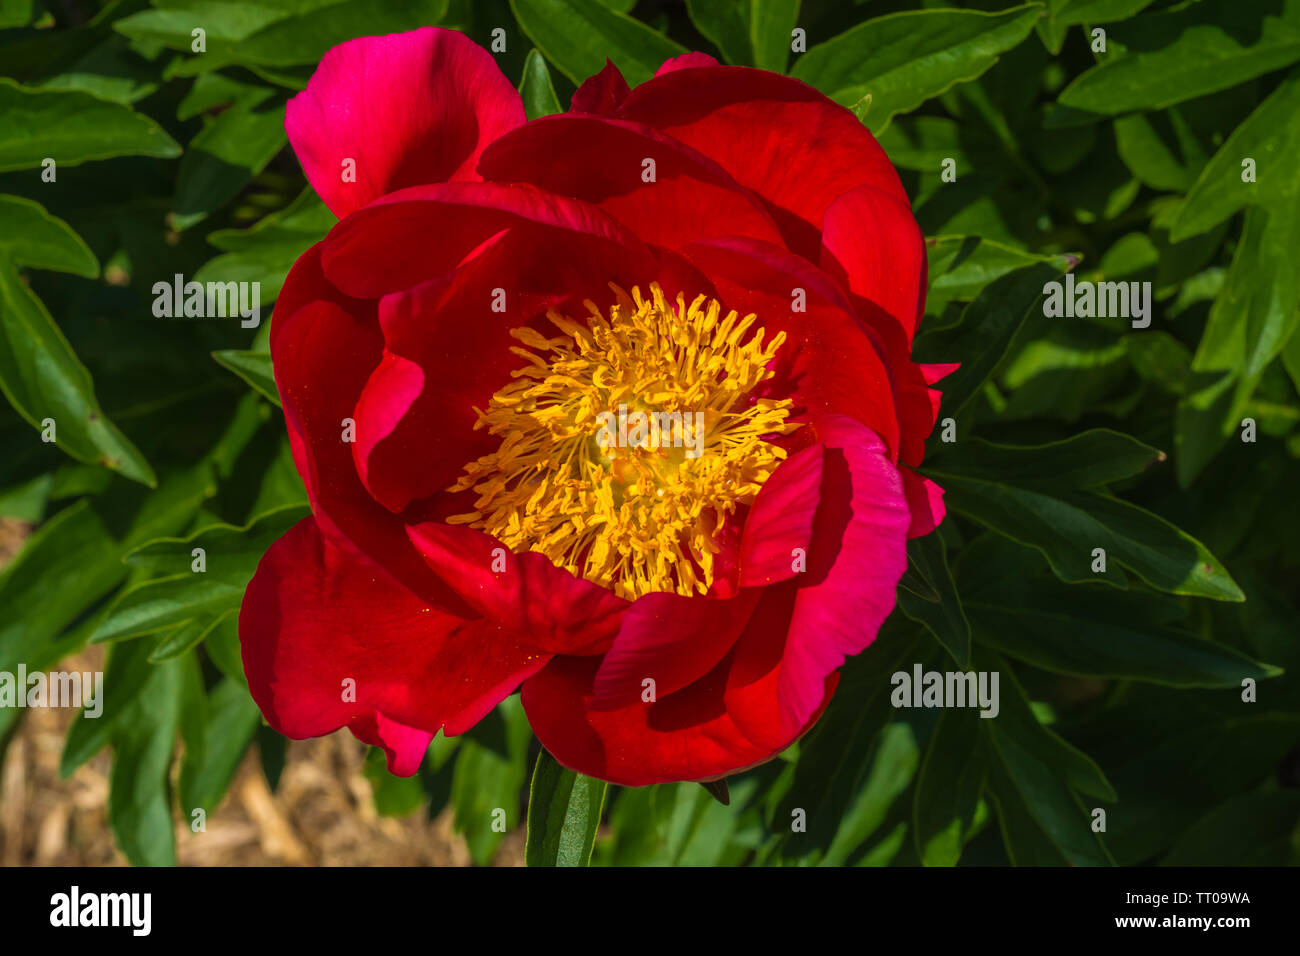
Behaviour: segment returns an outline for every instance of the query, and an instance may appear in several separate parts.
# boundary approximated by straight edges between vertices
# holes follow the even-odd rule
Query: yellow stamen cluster
[[[718,303],[701,295],[688,305],[680,293],[673,305],[653,283],[650,298],[612,286],[616,299],[607,319],[591,301],[586,325],[552,311],[547,316],[560,334],[550,338],[529,327],[511,330],[524,347],[511,350],[529,363],[493,396],[475,425],[503,438],[497,451],[468,464],[452,491],[472,490],[478,494],[474,512],[447,519],[486,530],[513,550],[539,551],[556,564],[630,599],[655,591],[706,594],[713,580],[717,533],[738,504],[749,502],[786,454],[764,437],[791,432],[798,426],[786,423],[791,401],[750,397],[751,390],[773,375],[767,368],[786,336],[782,332],[765,344],[763,327],[746,339],[757,317],[722,313]],[[633,437],[621,445],[615,431],[620,411],[686,422],[686,440],[651,442],[643,430],[624,430]]]

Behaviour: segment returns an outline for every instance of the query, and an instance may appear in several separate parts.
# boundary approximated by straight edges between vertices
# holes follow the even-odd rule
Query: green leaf
[[[998,55],[1023,41],[1044,9],[1040,4],[1029,4],[994,13],[952,9],[933,9],[892,14],[867,21],[808,51],[795,65],[791,74],[820,90],[842,105],[850,106],[869,93],[872,97],[869,124],[874,133],[884,129],[895,114],[912,110],[960,82],[974,80],[997,62]]]
[[[180,661],[171,661],[153,668],[146,683],[114,726],[114,752],[110,776],[107,814],[117,845],[132,863],[139,866],[175,865],[175,846],[168,780],[180,717]]]
[[[1207,162],[1208,156],[1177,106],[1159,113],[1135,114],[1116,119],[1114,125],[1117,146],[1120,157],[1138,179],[1155,189],[1184,192],[1190,189]]]
[[[128,720],[135,709],[135,702],[149,684],[158,668],[148,663],[149,647],[145,641],[111,648],[104,668],[103,691],[97,702],[98,716],[90,716],[85,709],[75,717],[66,736],[59,767],[60,776],[66,779],[112,741],[120,724]]]
[[[927,866],[954,866],[958,862],[964,845],[982,824],[981,811],[988,812],[980,798],[988,772],[980,716],[969,708],[942,711],[929,743],[918,777],[913,801],[914,837],[922,863]]]
[[[927,302],[954,300],[968,302],[976,298],[988,284],[1014,271],[1041,263],[1049,265],[1058,273],[1064,273],[1078,264],[1081,258],[1078,254],[1040,255],[1029,253],[977,236],[943,236],[927,240],[930,285]]]
[[[1179,404],[1174,432],[1178,481],[1186,488],[1240,425],[1244,409],[1269,364],[1280,354],[1300,321],[1300,275],[1294,267],[1294,250],[1300,242],[1300,181],[1294,181],[1290,193],[1267,206],[1255,206],[1247,211],[1241,236],[1221,293],[1211,307],[1209,319],[1192,363],[1193,375],[1188,394]],[[1233,451],[1237,454],[1251,454],[1252,446],[1240,442]]]
[[[151,634],[168,626],[196,619],[213,621],[242,598],[243,588],[226,583],[217,578],[207,581],[193,574],[188,573],[145,582],[125,590],[113,604],[91,638],[91,644]]]
[[[909,565],[933,589],[938,601],[930,601],[901,589],[898,595],[898,606],[909,618],[924,625],[944,647],[963,670],[969,665],[971,631],[948,566],[945,547],[939,534],[933,533],[907,542]]]
[[[211,476],[207,468],[199,467],[164,480],[159,489],[140,502],[144,489],[123,484],[94,504],[85,498],[57,513],[36,530],[18,556],[0,574],[0,670],[11,671],[22,661],[32,670],[51,665],[64,654],[79,647],[88,635],[81,628],[66,633],[66,629],[124,579],[128,571],[121,559],[128,550],[157,535],[175,533],[189,521],[203,499],[212,494]],[[129,504],[125,530],[118,530],[119,518],[110,512],[125,499]],[[59,581],[59,600],[50,600],[49,581]]]
[[[208,234],[207,239],[217,249],[233,253],[248,253],[264,256],[272,255],[281,260],[295,261],[311,245],[323,238],[332,226],[338,222],[337,218],[321,201],[311,187],[307,187],[294,201],[284,208],[262,218],[252,227],[245,229],[222,229]]]
[[[235,609],[231,609],[214,618],[200,618],[188,620],[164,635],[150,657],[151,662],[156,663],[182,655],[205,640],[222,623],[236,614]]]
[[[161,45],[189,54],[193,52],[191,30],[200,23],[207,32],[205,52],[185,57],[173,66],[173,75],[190,76],[236,64],[260,69],[315,64],[331,48],[356,37],[402,32],[440,22],[446,14],[447,0],[304,0],[292,3],[236,3],[184,0],[165,8],[146,10],[116,21],[114,28],[128,37]]]
[[[234,103],[219,113],[192,139],[180,164],[174,203],[176,228],[183,230],[195,224],[236,196],[252,177],[258,174],[286,144],[283,106],[267,89],[245,87]]]
[[[561,113],[563,109],[557,98],[544,57],[538,50],[534,49],[529,51],[525,61],[523,76],[519,90],[525,108],[526,118],[530,121],[537,118]]]
[[[527,776],[526,758],[531,731],[518,696],[507,698],[464,739],[460,747],[452,777],[451,803],[455,810],[455,824],[457,831],[464,835],[473,861],[478,865],[489,864],[506,833],[519,825],[519,796]]]
[[[978,670],[1000,675],[1000,712],[996,718],[980,719],[990,763],[989,792],[1001,822],[1008,855],[1014,865],[1110,865],[1113,861],[1097,834],[1091,831],[1091,820],[1071,787],[1111,803],[1116,799],[1114,790],[1093,761],[1040,723],[1013,672],[996,656],[981,652],[975,656]]]
[[[42,303],[23,280],[13,259],[0,247],[0,390],[22,417],[44,433],[50,419],[54,424],[55,445],[78,461],[102,465],[150,487],[157,482],[153,470],[135,445],[104,415],[97,402],[91,377]],[[65,265],[89,266],[79,240],[61,222],[26,208],[19,216],[36,217],[31,222],[43,240],[36,250],[22,255],[60,258]],[[19,206],[9,205],[11,215]]]
[[[651,78],[665,60],[686,53],[685,48],[634,19],[611,10],[595,0],[511,0],[510,6],[521,29],[559,70],[577,85],[603,69],[607,58],[614,62],[632,87]]]
[[[137,102],[157,91],[159,85],[156,71],[130,49],[128,42],[121,36],[111,35],[71,62],[58,74],[44,77],[34,84],[38,87],[82,90],[104,99],[127,105]],[[92,27],[84,33],[68,32],[80,39],[95,36],[98,31]]]
[[[372,786],[375,809],[381,816],[396,817],[406,817],[417,811],[426,798],[419,776],[398,777],[387,771],[385,752],[380,748],[372,747],[366,757],[363,773]]]
[[[926,470],[940,474],[1007,483],[1046,491],[1093,488],[1140,474],[1165,458],[1164,453],[1129,436],[1107,429],[1092,429],[1069,438],[1037,446],[1015,446],[995,443],[976,438],[953,445],[941,445],[926,463]]]
[[[525,861],[527,866],[589,866],[607,790],[605,782],[563,768],[544,748],[540,751],[533,775],[529,798]]]
[[[1162,108],[1235,85],[1300,60],[1300,3],[1295,0],[1207,0],[1137,17],[1125,25],[1122,35],[1126,53],[1108,52],[1099,64],[1075,79],[1059,96],[1059,103],[1073,109],[1108,115]]]
[[[261,713],[242,682],[226,678],[205,693],[200,686],[197,690],[203,698],[200,710],[201,720],[196,731],[186,738],[186,750],[182,760],[179,784],[180,808],[184,822],[192,823],[194,809],[203,809],[209,817],[216,810],[229,787],[232,779],[261,722]],[[157,650],[150,659],[157,660]]]
[[[1208,230],[1247,205],[1269,206],[1275,203],[1290,204],[1297,190],[1295,171],[1300,164],[1300,69],[1293,72],[1228,138],[1201,172],[1182,203],[1170,228],[1170,238],[1176,242]],[[1243,161],[1252,158],[1256,165],[1256,182],[1243,182]]]
[[[913,729],[904,722],[892,722],[881,730],[863,786],[844,810],[831,843],[820,862],[821,866],[840,866],[882,826],[893,803],[910,785],[919,765],[920,755]]]
[[[38,203],[18,196],[0,195],[0,254],[7,255],[12,262],[20,266],[62,272],[93,279],[99,276],[99,263],[89,247],[65,222],[51,215]]]
[[[0,114],[6,117],[0,131],[0,171],[40,167],[44,159],[52,158],[58,166],[73,166],[88,161],[126,155],[142,155],[169,159],[180,155],[180,147],[154,121],[122,104],[102,99],[90,93],[65,89],[42,90],[23,87],[8,79],[0,78]]]
[[[1186,831],[1160,861],[1160,866],[1300,866],[1300,844],[1297,840],[1300,824],[1300,791],[1288,791],[1248,793],[1232,799],[1209,813]]]
[[[688,0],[687,7],[690,18],[701,33],[718,47],[728,64],[755,66],[777,72],[784,72],[791,52],[792,32],[797,25],[800,8],[800,0]]]
[[[1128,410],[1122,403],[1136,398],[1115,399],[1129,383],[1127,353],[1123,340],[1117,339],[1113,330],[1089,321],[1050,324],[1039,338],[1021,337],[1022,344],[1000,368],[997,380],[998,388],[1007,395],[1006,405],[998,410],[1001,420],[1058,418],[1071,423],[1101,412],[1122,415]]]
[[[781,835],[781,855],[784,860],[814,865],[824,859],[834,845],[837,856],[844,856],[852,849],[837,835],[852,806],[857,806],[866,814],[874,803],[863,805],[858,800],[869,777],[881,732],[897,715],[890,702],[890,676],[902,667],[920,659],[921,645],[916,630],[887,622],[871,647],[842,666],[840,687],[825,714],[803,740],[791,782],[773,815],[772,829]],[[801,814],[807,831],[791,830]]]
[[[1145,460],[1150,449],[1130,440],[1128,458],[1088,463],[1077,454],[1088,447],[1122,447],[1120,436],[1102,431],[1045,446],[1005,446],[971,440],[964,443],[974,449],[967,465],[952,465],[958,455],[941,459],[937,467],[928,462],[924,471],[944,488],[948,507],[1005,536],[1042,551],[1061,580],[1068,582],[1102,581],[1123,588],[1128,584],[1120,565],[1162,591],[1238,602],[1245,598],[1222,565],[1205,546],[1159,516],[1097,490],[1083,490],[1098,481],[1112,480]],[[1106,550],[1106,571],[1092,571],[1095,548]],[[1004,474],[1020,477],[1025,484],[1005,484]],[[1006,455],[1005,473],[995,462],[998,454]]]
[[[1051,15],[1051,20],[1057,24],[1068,25],[1118,22],[1133,16],[1151,4],[1153,0],[1065,0]]]
[[[1109,814],[1106,843],[1122,865],[1145,863],[1172,846],[1191,827],[1231,797],[1275,776],[1277,765],[1300,738],[1300,714],[1253,710],[1261,704],[1242,704],[1239,693],[1197,694],[1157,687],[1143,687],[1143,693],[1101,712],[1086,724],[1072,728],[1072,737],[1104,761],[1120,798],[1120,805]]]
[[[225,368],[236,374],[260,394],[278,406],[282,404],[277,389],[270,355],[264,352],[237,350],[221,350],[212,353],[214,359]]]
[[[266,549],[307,513],[301,505],[291,505],[257,517],[242,528],[222,524],[211,526],[185,539],[157,539],[128,554],[127,561],[155,572],[170,571],[169,576],[146,581],[123,591],[100,620],[90,641],[97,643],[139,636],[192,620],[215,623],[226,612],[241,605],[243,593]],[[203,549],[204,572],[193,571],[194,549]]]
[[[228,253],[210,260],[199,269],[193,280],[203,283],[236,281],[259,282],[262,301],[268,304],[276,299],[290,268],[307,249],[325,236],[337,220],[309,186],[296,200],[287,207],[262,219],[254,226],[243,230],[227,229],[211,232],[207,238],[211,245]]]
[[[1119,591],[1099,584],[1065,585],[1055,580],[1032,552],[992,537],[982,547],[973,546],[964,554],[960,576],[977,642],[1043,669],[1062,674],[1118,679],[1130,678],[1178,687],[1239,687],[1243,678],[1262,680],[1281,673],[1277,668],[1255,662],[1235,650],[1198,638],[1172,625],[1183,609],[1147,593]]]
[[[955,417],[971,400],[1002,359],[1015,336],[1029,315],[1041,313],[1044,285],[1062,273],[1064,262],[1058,259],[1054,265],[1042,263],[1005,274],[985,287],[963,311],[959,323],[923,335],[917,339],[915,360],[923,362],[948,362],[959,359],[962,366],[946,377],[942,383],[943,415]]]
[[[7,29],[25,26],[31,21],[33,14],[34,0],[0,0],[0,29]]]

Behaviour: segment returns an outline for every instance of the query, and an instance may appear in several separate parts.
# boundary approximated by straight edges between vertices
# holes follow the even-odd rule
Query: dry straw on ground
[[[377,815],[369,783],[361,773],[366,747],[343,731],[325,738],[291,743],[277,791],[271,792],[253,749],[246,757],[221,805],[207,817],[206,833],[194,833],[178,817],[176,831],[178,862],[182,865],[466,866],[470,861],[464,840],[453,831],[450,810],[430,821],[423,810],[400,820]],[[106,816],[111,755],[106,749],[64,781],[58,774],[59,756],[75,710],[26,709],[12,737],[0,743],[0,865],[125,865],[126,861],[114,844]],[[0,568],[16,553],[31,527],[9,519],[0,519]],[[522,864],[523,833],[510,833],[496,857],[495,865]],[[60,665],[66,669],[93,670],[102,666],[103,648],[94,647]]]

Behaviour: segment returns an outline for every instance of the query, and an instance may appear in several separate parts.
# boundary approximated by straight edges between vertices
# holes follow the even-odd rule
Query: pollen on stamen
[[[686,595],[707,593],[714,580],[717,534],[739,505],[749,503],[786,454],[772,439],[800,427],[786,421],[792,402],[752,396],[773,374],[768,368],[786,338],[782,331],[768,342],[754,315],[723,314],[719,303],[701,295],[688,304],[682,293],[671,303],[652,282],[649,299],[611,284],[616,299],[606,315],[590,300],[584,323],[553,311],[547,317],[560,334],[549,337],[530,327],[511,330],[522,346],[510,349],[526,362],[477,414],[476,426],[502,438],[496,451],[469,463],[450,492],[474,491],[474,511],[446,519],[488,531],[511,549],[539,551],[557,565],[630,599],[659,590]]]

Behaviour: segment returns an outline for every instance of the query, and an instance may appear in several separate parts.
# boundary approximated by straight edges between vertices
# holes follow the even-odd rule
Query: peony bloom
[[[266,552],[239,616],[244,663],[253,696],[274,728],[295,739],[346,728],[386,750],[393,773],[414,774],[434,733],[462,734],[517,688],[538,738],[563,765],[623,785],[715,778],[768,760],[809,729],[832,697],[844,659],[865,649],[894,605],[908,537],[929,533],[943,517],[940,489],[914,473],[938,408],[932,383],[949,369],[910,361],[927,282],[924,242],[897,174],[874,139],[852,114],[797,80],[692,54],[666,62],[654,78],[632,91],[612,64],[580,86],[569,113],[526,122],[520,98],[487,52],[456,32],[431,28],[355,40],[331,50],[287,111],[286,130],[312,185],[341,221],[293,267],[275,308],[270,345],[296,463],[314,512]]]

